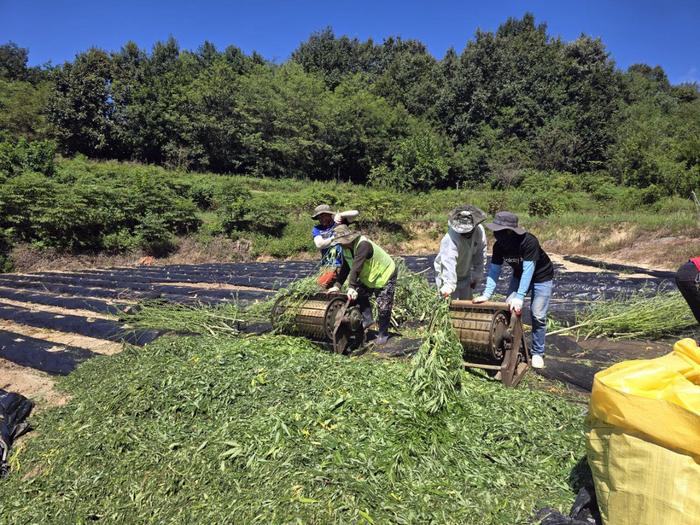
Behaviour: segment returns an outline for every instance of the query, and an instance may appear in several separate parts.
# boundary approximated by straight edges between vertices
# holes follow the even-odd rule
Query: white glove
[[[505,302],[508,304],[510,304],[512,300],[516,298],[517,294],[517,292],[512,292],[507,298]]]
[[[480,303],[487,302],[489,299],[490,298],[484,295],[482,295],[472,300],[472,303]]]
[[[519,315],[521,312],[523,304],[523,300],[516,297],[512,297],[514,298],[507,300],[507,304],[509,304],[511,313],[512,312],[514,312]]]
[[[449,283],[444,283],[446,284],[443,284],[439,291],[440,295],[444,297],[448,297],[449,296],[455,291],[455,287],[453,284]]]
[[[337,284],[334,285],[334,286],[327,290],[326,294],[330,294],[339,292],[340,290],[340,286]]]
[[[342,217],[340,213],[336,213],[334,216],[334,221],[336,224],[340,224],[342,220]]]
[[[347,294],[348,300],[352,302],[353,301],[355,301],[358,297],[358,292],[354,289],[348,289]]]

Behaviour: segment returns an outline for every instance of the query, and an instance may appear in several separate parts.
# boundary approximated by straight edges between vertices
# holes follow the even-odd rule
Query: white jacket
[[[465,238],[451,228],[441,241],[440,251],[435,259],[434,266],[436,273],[436,283],[439,290],[445,283],[453,284],[455,288],[479,282],[484,276],[487,258],[487,247],[485,230],[482,225],[477,225],[476,229],[470,238]]]

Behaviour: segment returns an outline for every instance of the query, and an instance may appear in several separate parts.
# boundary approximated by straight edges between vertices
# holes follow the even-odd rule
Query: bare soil
[[[35,402],[37,411],[53,406],[59,406],[68,402],[69,397],[55,390],[55,380],[48,374],[29,368],[19,366],[9,361],[0,358],[0,388],[7,391],[16,392],[21,394]]]

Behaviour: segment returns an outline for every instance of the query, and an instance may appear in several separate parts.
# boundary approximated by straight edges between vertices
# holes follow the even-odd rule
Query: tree
[[[28,69],[27,65],[29,52],[29,48],[21,48],[11,41],[0,46],[0,79],[11,82],[18,81],[28,82],[32,84],[37,84],[45,79],[50,70],[49,66],[44,72],[38,65]]]
[[[95,157],[109,157],[112,153],[114,103],[110,89],[112,78],[112,62],[110,56],[101,49],[91,48],[86,52],[78,54],[73,63],[66,62],[54,72],[54,81],[48,104],[48,120],[55,124],[62,148],[67,153],[81,153]]]
[[[291,56],[291,61],[301,65],[307,73],[317,73],[322,75],[328,87],[332,89],[339,85],[346,76],[362,72],[370,73],[375,61],[375,51],[372,39],[362,43],[356,38],[351,40],[346,36],[336,38],[332,28],[328,27],[322,31],[312,33],[307,41],[301,43]]]

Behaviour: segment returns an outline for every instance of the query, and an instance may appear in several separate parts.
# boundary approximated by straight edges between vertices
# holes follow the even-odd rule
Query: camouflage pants
[[[390,315],[392,311],[397,278],[397,272],[395,271],[384,287],[375,289],[367,287],[364,283],[358,282],[357,290],[358,294],[358,302],[362,309],[370,306],[369,299],[372,295],[376,295],[376,304],[379,316]]]

